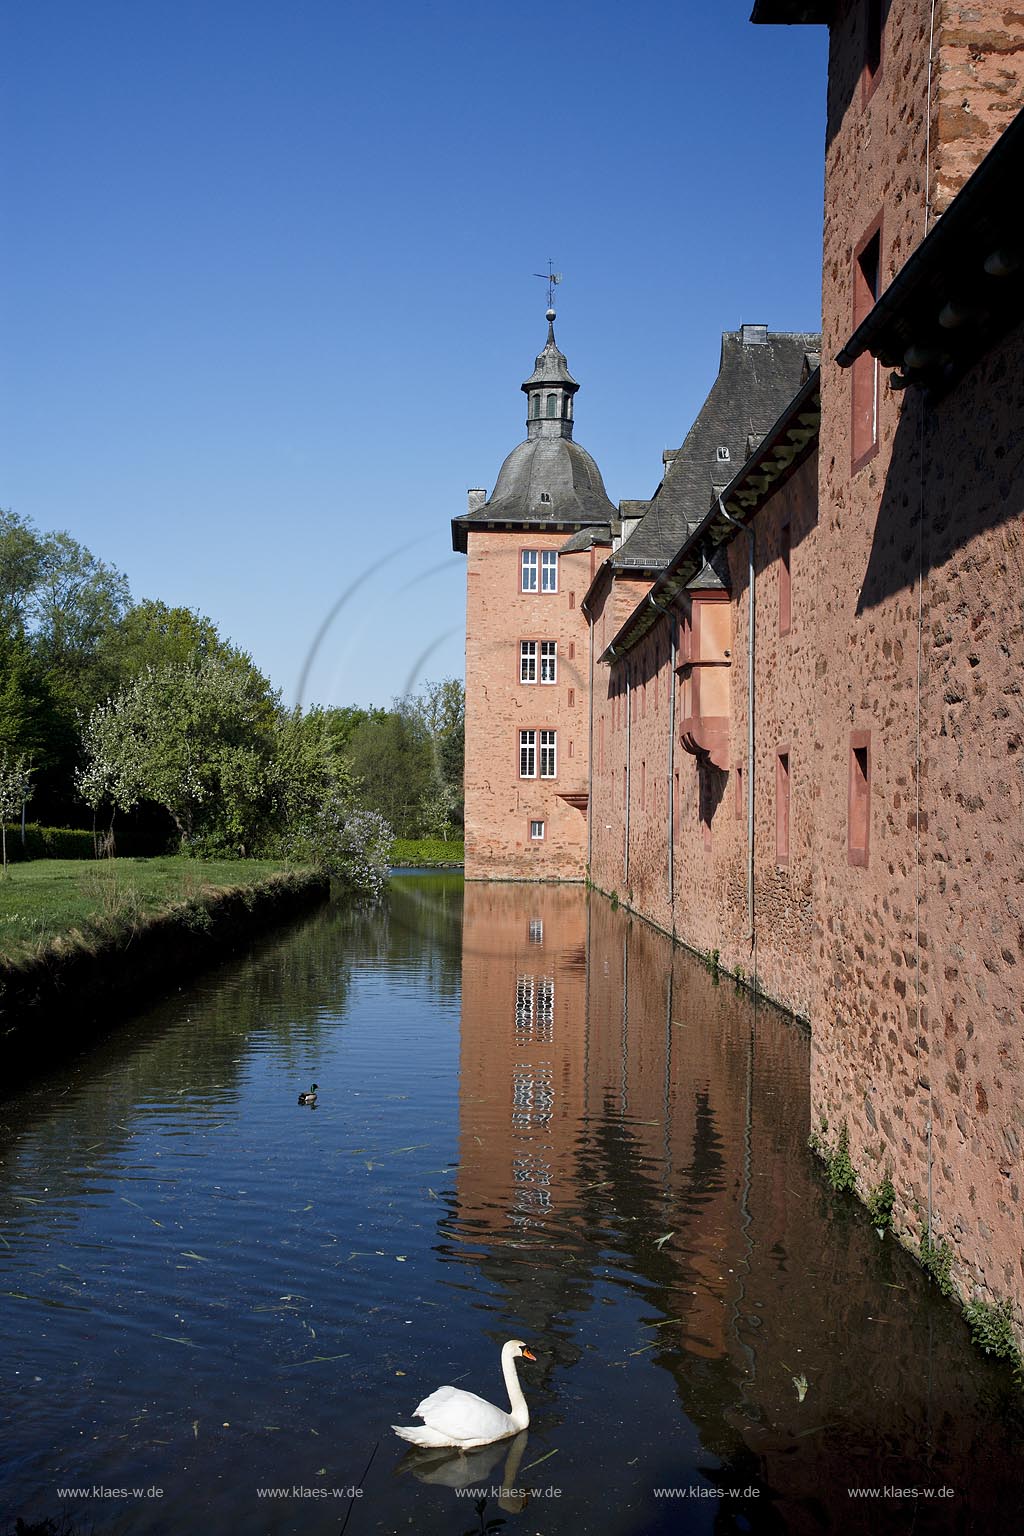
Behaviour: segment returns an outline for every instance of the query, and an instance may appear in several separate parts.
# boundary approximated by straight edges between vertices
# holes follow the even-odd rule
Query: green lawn
[[[121,858],[101,861],[41,859],[9,866],[7,879],[0,879],[0,963],[15,964],[30,959],[61,935],[76,933],[86,939],[133,923],[175,903],[195,901],[205,889],[255,884],[288,868],[282,862],[269,860],[203,861],[178,856],[146,859]]]
[[[396,865],[419,866],[427,866],[437,864],[462,864],[464,860],[464,841],[444,841],[437,839],[396,839],[392,847],[391,862]]]

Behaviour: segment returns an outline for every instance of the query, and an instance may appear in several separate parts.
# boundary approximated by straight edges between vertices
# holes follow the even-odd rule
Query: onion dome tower
[[[565,356],[558,348],[554,333],[555,310],[547,309],[548,335],[543,349],[536,358],[533,373],[520,385],[527,398],[527,437],[505,458],[490,498],[480,491],[469,491],[469,512],[452,520],[453,549],[466,553],[468,532],[480,529],[535,528],[572,534],[587,526],[607,532],[617,513],[606,492],[600,470],[591,455],[573,440],[574,397],[580,386],[569,371]]]

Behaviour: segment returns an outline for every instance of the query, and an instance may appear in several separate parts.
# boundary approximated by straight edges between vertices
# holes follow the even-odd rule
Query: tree
[[[128,610],[130,595],[127,580],[121,572],[96,557],[64,531],[45,536],[41,573],[30,602],[29,613],[35,647],[56,688],[74,708],[87,708],[97,701],[100,679],[93,680],[99,643],[105,632],[117,624]]]
[[[463,817],[464,787],[465,692],[462,680],[450,678],[427,684],[421,694],[409,700],[409,706],[422,720],[430,735],[433,753],[433,770],[432,781],[421,802],[420,818],[423,829],[445,839],[449,838],[454,827],[461,825]]]
[[[29,624],[32,598],[42,574],[44,555],[43,541],[28,522],[11,511],[0,509],[0,634],[11,636],[25,631]]]
[[[101,633],[97,646],[97,664],[111,693],[147,668],[175,664],[197,669],[206,661],[217,659],[243,670],[254,667],[251,658],[221,637],[214,621],[190,608],[170,606],[161,601],[149,599],[134,605],[114,624]]]
[[[7,877],[8,869],[6,836],[7,822],[20,815],[23,806],[31,796],[31,774],[25,754],[15,756],[5,749],[0,749],[0,843],[2,847],[2,859],[3,877]]]
[[[349,756],[353,772],[359,781],[358,799],[362,808],[378,812],[399,836],[414,836],[418,832],[420,806],[434,779],[434,763],[431,739],[421,716],[412,709],[399,707],[376,718],[371,718],[356,728],[349,741]]]
[[[164,808],[173,820],[183,847],[196,843],[224,851],[244,852],[253,847],[260,835],[274,785],[273,756],[277,701],[267,681],[253,668],[245,671],[213,658],[196,668],[178,663],[146,669],[90,715],[83,732],[84,760],[76,780],[80,794],[95,809],[105,801],[124,811],[146,799]]]

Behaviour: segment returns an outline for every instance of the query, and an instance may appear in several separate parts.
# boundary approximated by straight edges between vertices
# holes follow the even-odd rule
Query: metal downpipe
[[[718,501],[719,511],[726,521],[748,536],[748,695],[747,704],[748,728],[747,772],[748,776],[747,811],[748,827],[747,892],[748,937],[750,946],[754,951],[756,940],[754,871],[755,793],[755,653],[756,619],[755,596],[755,534],[753,526],[742,523],[728,512],[720,495]]]

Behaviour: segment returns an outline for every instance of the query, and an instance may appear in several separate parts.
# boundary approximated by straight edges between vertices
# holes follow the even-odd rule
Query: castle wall
[[[1023,1299],[1021,1181],[1020,876],[1024,861],[1019,774],[1022,553],[1021,336],[990,352],[946,399],[929,409],[915,390],[895,394],[879,368],[875,442],[854,440],[855,393],[874,367],[868,358],[846,371],[823,364],[816,689],[816,749],[821,792],[815,807],[814,923],[817,973],[813,995],[812,1118],[832,1140],[843,1123],[865,1187],[891,1172],[897,1187],[897,1222],[911,1241],[930,1218],[934,1242],[949,1241],[959,1290]],[[928,100],[928,4],[891,7],[881,68],[869,94],[863,81],[862,7],[844,6],[831,37],[824,257],[823,359],[834,358],[855,326],[859,249],[875,227],[884,290],[925,234],[927,169],[937,214],[948,204],[1021,101],[1022,18],[993,5],[937,7],[932,97]],[[848,821],[854,739],[866,744],[870,757],[870,844],[858,862],[851,857]]]

